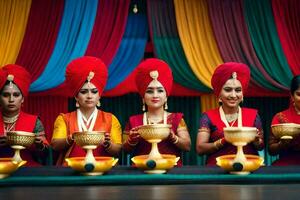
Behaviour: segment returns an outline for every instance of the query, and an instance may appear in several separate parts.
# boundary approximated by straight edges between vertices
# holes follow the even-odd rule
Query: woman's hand
[[[35,138],[34,142],[37,148],[37,149],[42,150],[46,147],[45,146],[43,142],[42,136],[35,136]]]
[[[133,146],[137,145],[140,139],[140,134],[138,132],[138,127],[135,127],[131,129],[129,133],[128,140],[127,138],[127,143],[132,146]]]
[[[221,149],[222,148],[223,148],[226,143],[226,141],[224,137],[219,139],[214,142],[213,143],[217,150]]]
[[[0,147],[6,146],[7,144],[7,137],[5,136],[1,136],[0,139]]]
[[[105,133],[104,135],[104,139],[102,145],[105,149],[109,149],[111,145],[111,140],[110,133]]]
[[[289,149],[292,145],[291,146],[292,142],[293,139],[283,139],[285,138],[281,139],[280,140],[278,144],[280,148],[280,149],[284,150]]]
[[[171,129],[168,139],[174,144],[177,144],[179,140],[179,137],[175,134],[173,130]]]
[[[258,129],[257,128],[257,133],[253,141],[252,142],[256,149],[258,150],[262,150],[264,148],[263,133],[263,132]]]

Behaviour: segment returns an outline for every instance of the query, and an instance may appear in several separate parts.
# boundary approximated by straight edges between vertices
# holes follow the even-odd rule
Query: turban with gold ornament
[[[71,97],[72,96],[76,96],[84,84],[84,83],[89,82],[93,84],[97,87],[98,90],[100,95],[101,95],[105,87],[108,76],[108,72],[106,66],[101,59],[94,57],[88,56],[84,56],[79,58],[75,59],[69,63],[66,69],[66,73],[65,75],[66,79],[65,82],[69,89]]]
[[[4,66],[3,66],[0,71],[0,87],[2,90],[4,86],[7,81],[9,81],[15,84],[20,90],[23,96],[27,96],[29,91],[29,87],[31,82],[31,77],[27,70],[21,66],[14,64],[9,64]]]
[[[241,82],[243,92],[245,92],[247,89],[249,83],[250,77],[250,71],[247,65],[246,65],[242,63],[231,62],[227,62],[227,63],[222,64],[217,67],[214,72],[211,80],[211,84],[213,88],[214,92],[216,96],[219,96],[223,86],[226,82],[228,80],[232,78],[235,78]]]
[[[167,63],[159,59],[151,58],[149,58],[142,62],[141,62],[137,68],[136,76],[135,81],[136,79],[136,84],[139,94],[143,97],[144,97],[146,89],[151,82],[155,80],[159,81],[163,86],[166,91],[168,97],[170,95],[172,87],[173,81],[172,71]]]

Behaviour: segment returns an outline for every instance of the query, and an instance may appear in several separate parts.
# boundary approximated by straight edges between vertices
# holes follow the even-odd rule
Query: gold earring
[[[143,111],[147,110],[146,109],[145,106],[145,102],[143,98],[142,112]]]
[[[167,110],[168,108],[167,100],[164,106],[164,109]]]
[[[76,106],[75,104],[76,108],[77,108],[81,107],[80,106],[77,100],[76,102]]]
[[[100,100],[98,101],[96,106],[99,107],[101,107],[101,103]]]

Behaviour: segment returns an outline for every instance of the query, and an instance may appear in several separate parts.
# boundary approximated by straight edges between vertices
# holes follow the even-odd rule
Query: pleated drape
[[[300,74],[300,16],[300,1],[296,0],[289,0],[288,3],[284,0],[273,0],[272,3],[273,13],[276,24],[279,37],[281,44],[289,65],[294,75]]]
[[[0,66],[7,64],[15,63],[22,43],[26,28],[28,16],[30,11],[31,4],[31,0],[10,0],[12,1],[1,0],[0,3]]]
[[[252,84],[254,83],[256,87],[255,91],[262,91],[257,86],[273,91],[280,91],[280,89],[287,89],[277,82],[271,77],[266,72],[256,56],[255,51],[252,45],[250,37],[248,32],[246,23],[243,12],[243,5],[241,0],[237,0],[233,1],[229,0],[211,0],[208,1],[210,16],[217,43],[224,62],[239,62],[247,64],[251,70]]]
[[[207,4],[206,0],[190,0],[186,1],[176,0],[174,2],[175,7],[176,19],[177,26],[181,42],[187,59],[190,66],[194,73],[202,83],[209,87],[211,87],[210,79],[216,66],[223,63],[222,59],[218,50],[216,42],[214,37],[212,28],[210,22]]]
[[[44,70],[53,51],[54,46],[56,41],[59,28],[61,24],[61,20],[63,12],[64,5],[64,1],[60,0],[33,0],[31,6],[28,22],[25,35],[22,44],[21,48],[15,63],[25,67],[30,73],[33,81],[37,79]]]
[[[278,36],[272,13],[272,8],[269,0],[244,0],[244,5],[245,17],[247,24],[252,43],[254,47],[256,54],[264,68],[271,77],[279,83],[284,86],[288,88],[292,77],[293,76],[283,52]]]
[[[148,10],[149,22],[151,37],[154,44],[154,52],[157,57],[165,61],[169,64],[172,69],[175,82],[179,83],[184,86],[193,89],[198,90],[202,92],[211,92],[210,88],[205,85],[195,76],[188,63],[183,50],[178,34],[175,17],[175,10],[173,0],[147,0]]]

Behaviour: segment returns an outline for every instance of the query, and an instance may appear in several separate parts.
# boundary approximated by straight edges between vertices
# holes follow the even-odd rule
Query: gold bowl
[[[81,132],[74,132],[72,135],[73,139],[74,138],[75,143],[82,147],[87,146],[98,146],[103,139],[104,137],[105,131],[85,131]]]
[[[275,124],[271,126],[272,132],[276,138],[281,139],[292,139],[296,136],[299,135],[300,131],[300,124],[292,123],[284,123],[280,124]]]
[[[18,146],[27,147],[27,148],[31,146],[34,142],[35,138],[35,134],[30,132],[20,131],[11,131],[6,133],[7,135],[7,143],[12,146]]]
[[[254,140],[257,134],[257,129],[254,127],[227,127],[222,130],[224,130],[224,134],[225,140],[235,145],[240,144],[245,145],[250,142]]]
[[[161,154],[162,158],[158,159],[149,159],[148,155],[142,155],[136,156],[131,159],[137,168],[144,170],[145,173],[152,174],[159,174],[164,173],[168,170],[174,167],[177,163],[180,158],[170,154]]]
[[[170,132],[171,125],[167,124],[152,124],[148,125],[145,125],[141,126],[138,128],[138,132],[141,136],[142,138],[151,143],[154,142],[159,142],[169,136]]]
[[[226,171],[231,173],[232,174],[245,175],[256,170],[261,166],[262,166],[264,161],[263,158],[260,157],[256,155],[250,155],[246,154],[245,157],[246,157],[246,161],[243,164],[239,163],[234,163],[234,160],[236,156],[235,154],[229,154],[231,155],[226,155],[220,156],[216,158],[217,164],[219,166],[225,170]]]
[[[86,162],[85,161],[85,157],[73,157],[71,158],[67,158],[65,159],[69,167],[70,167],[74,170],[81,173],[81,174],[86,175],[92,176],[95,175],[101,175],[106,172],[110,170],[118,161],[119,160],[112,157],[95,157],[95,161],[96,160],[93,167],[87,166]]]
[[[15,171],[20,167],[26,163],[26,161],[17,162],[13,160],[11,159],[13,158],[0,158],[0,179],[4,178],[8,176]]]

